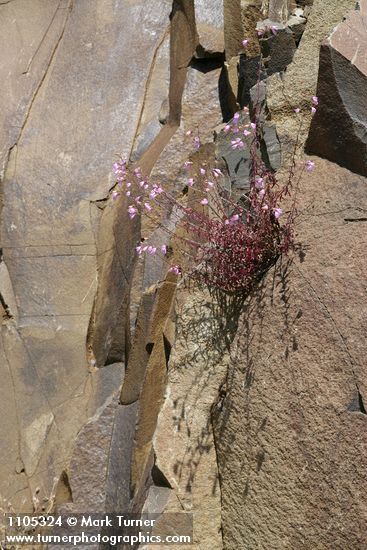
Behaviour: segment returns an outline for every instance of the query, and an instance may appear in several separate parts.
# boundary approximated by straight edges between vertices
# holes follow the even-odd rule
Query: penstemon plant
[[[294,246],[294,226],[297,213],[295,201],[297,184],[297,176],[295,168],[295,150],[288,177],[283,184],[278,181],[275,173],[267,167],[261,158],[260,149],[261,128],[257,121],[259,115],[255,112],[253,121],[248,123],[248,107],[236,113],[231,121],[224,126],[223,133],[229,135],[232,149],[237,150],[248,148],[250,152],[250,174],[249,191],[237,201],[224,185],[224,175],[218,166],[201,165],[195,171],[193,162],[186,161],[184,167],[187,173],[185,195],[177,196],[163,184],[152,183],[147,176],[143,175],[140,168],[130,169],[126,160],[117,161],[113,166],[117,184],[111,198],[116,201],[125,194],[127,201],[127,211],[130,219],[144,215],[151,218],[167,232],[167,243],[159,246],[142,242],[136,246],[136,252],[139,256],[148,255],[161,255],[166,259],[168,271],[178,275],[186,275],[203,284],[231,293],[241,291],[249,292],[261,275],[282,255],[286,255]],[[176,218],[176,223],[184,230],[176,232],[159,220],[167,219],[168,212]],[[172,242],[179,251],[179,256],[185,260],[180,264],[170,264]],[[194,151],[201,148],[200,136],[189,130],[186,135],[192,141]],[[311,172],[315,164],[309,160],[300,165],[298,182],[304,170]],[[314,96],[311,103],[312,114],[316,110],[318,99]],[[290,207],[287,211],[283,211],[283,201]],[[295,114],[299,113],[301,109],[295,108]]]

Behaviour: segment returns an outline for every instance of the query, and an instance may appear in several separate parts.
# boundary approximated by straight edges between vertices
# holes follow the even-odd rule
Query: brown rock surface
[[[223,0],[212,0],[210,3],[205,0],[194,0],[195,8],[195,18],[197,31],[200,45],[198,51],[199,56],[201,55],[217,53],[224,51]]]
[[[367,418],[364,404],[367,399],[365,376],[365,310],[366,290],[364,282],[366,233],[363,222],[351,223],[363,216],[362,209],[366,209],[365,179],[317,158],[314,174],[305,176],[301,182],[300,215],[296,232],[304,247],[304,255],[273,270],[245,306],[234,346],[231,351],[232,362],[227,381],[226,394],[216,429],[218,460],[221,479],[224,546],[229,549],[252,548],[336,548],[361,549],[366,539],[366,505],[360,493],[365,484],[367,438],[366,433]]]
[[[211,417],[211,410],[217,398],[219,388],[224,378],[227,367],[226,343],[220,326],[222,321],[213,308],[210,295],[204,292],[180,290],[175,306],[175,314],[177,318],[175,334],[175,344],[169,363],[165,396],[154,435],[153,444],[157,467],[168,481],[175,494],[166,508],[166,512],[177,510],[177,500],[181,510],[193,512],[194,517],[194,544],[200,548],[222,549],[221,524],[221,499]]]
[[[341,0],[337,2],[333,0],[315,0],[307,22],[306,29],[295,53],[293,61],[282,78],[277,73],[268,79],[268,93],[267,98],[268,106],[271,112],[272,120],[276,125],[278,134],[283,146],[284,151],[295,142],[298,131],[300,117],[302,118],[302,132],[299,140],[304,143],[306,139],[309,126],[311,122],[311,97],[316,94],[317,78],[319,47],[332,30],[355,5],[355,0]],[[304,109],[299,117],[290,116],[296,106]]]
[[[154,60],[155,49],[159,47],[168,25],[171,2],[136,2],[133,10],[130,3],[119,5],[112,1],[80,2],[48,2],[15,0],[0,6],[1,38],[5,60],[0,69],[4,85],[1,132],[3,209],[1,224],[3,262],[1,284],[6,283],[6,301],[15,295],[16,308],[9,301],[7,305],[13,316],[19,315],[19,319],[6,319],[1,331],[5,357],[0,366],[6,386],[1,409],[10,422],[1,435],[8,459],[0,465],[0,493],[17,505],[24,500],[24,506],[29,506],[36,487],[41,486],[40,498],[49,496],[54,480],[66,465],[76,434],[92,414],[99,372],[90,372],[86,357],[86,340],[97,280],[97,252],[99,268],[114,242],[113,234],[102,228],[102,242],[96,243],[97,225],[101,216],[101,206],[111,187],[110,168],[114,152],[128,155],[133,148],[140,115],[137,104],[143,106],[146,85]],[[101,341],[105,342],[119,324],[128,266],[116,266],[113,284],[102,299],[98,328]],[[122,239],[116,231],[118,245],[129,257],[128,237],[125,230]],[[101,365],[110,350],[97,345]],[[132,64],[129,57],[132,51],[142,52]],[[104,375],[116,381],[108,367]],[[5,281],[5,268],[10,278]],[[143,31],[136,34],[137,25]]]
[[[367,37],[366,31],[367,19],[367,3],[362,3],[359,9],[349,13],[345,21],[339,24],[326,41],[322,44],[320,52],[319,73],[317,92],[319,100],[319,106],[312,122],[306,147],[309,152],[324,157],[365,176],[367,175]]]

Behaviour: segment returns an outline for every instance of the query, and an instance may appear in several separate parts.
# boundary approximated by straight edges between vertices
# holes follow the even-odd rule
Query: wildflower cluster
[[[168,251],[173,241],[178,248],[182,263],[167,266],[169,271],[179,276],[184,270],[183,265],[188,266],[185,272],[199,282],[230,292],[241,290],[248,291],[265,270],[282,254],[286,254],[293,245],[293,230],[296,211],[292,196],[292,178],[282,185],[278,182],[274,173],[265,166],[259,152],[259,130],[256,123],[250,121],[248,110],[245,106],[242,112],[236,113],[230,123],[226,124],[223,130],[235,151],[250,148],[251,172],[248,192],[237,202],[224,187],[224,175],[218,166],[201,165],[195,168],[192,161],[185,161],[187,201],[173,194],[164,184],[152,182],[137,168],[130,170],[125,160],[114,163],[117,186],[111,195],[115,201],[122,195],[126,196],[128,217],[132,219],[143,214],[154,219],[155,223],[167,231],[167,243],[159,245],[146,244],[144,240],[135,248],[138,256],[149,255],[161,255],[169,262],[170,255]],[[173,233],[163,221],[169,212],[176,217],[183,231]],[[185,135],[192,140],[194,150],[201,147],[200,138],[190,131]],[[289,211],[283,212],[281,203],[286,196],[291,197]],[[314,163],[309,160],[302,165],[302,170],[312,171]],[[318,105],[317,97],[312,97],[313,109]]]

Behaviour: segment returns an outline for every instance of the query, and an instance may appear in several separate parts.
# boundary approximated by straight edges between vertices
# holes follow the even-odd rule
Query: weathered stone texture
[[[217,417],[216,436],[221,483],[224,544],[227,549],[280,548],[347,548],[353,550],[362,548],[366,539],[366,505],[361,495],[365,482],[367,436],[365,364],[366,342],[364,336],[365,316],[364,257],[362,251],[366,244],[365,223],[355,221],[364,216],[361,209],[366,209],[365,180],[326,161],[316,160],[315,172],[302,178],[297,233],[305,247],[303,255],[275,268],[245,305],[234,345],[231,351],[232,363],[229,372],[223,406]]]
[[[221,501],[216,458],[211,420],[211,410],[217,399],[218,390],[224,378],[227,366],[225,334],[221,331],[221,318],[217,317],[208,294],[196,291],[180,290],[175,306],[175,314],[177,318],[175,334],[175,344],[169,363],[164,401],[158,419],[153,441],[157,467],[164,475],[175,492],[175,496],[165,510],[174,511],[177,507],[176,500],[184,511],[191,511],[194,515],[194,544],[201,548],[209,548],[222,549],[221,524]]]
[[[104,296],[94,309],[99,339],[113,348],[113,352],[94,343],[95,354],[102,366],[108,356],[120,354],[129,333],[120,316],[128,286],[129,266],[123,255],[130,258],[136,237],[133,232],[129,237],[120,222],[106,223],[97,240],[97,227],[111,186],[110,168],[114,153],[128,156],[133,148],[152,65],[169,23],[170,1],[148,2],[118,3],[109,0],[66,2],[49,2],[15,0],[0,6],[1,39],[4,43],[1,68],[2,81],[6,82],[2,102],[1,146],[4,175],[2,185],[3,203],[1,233],[3,260],[0,292],[9,298],[8,308],[15,319],[6,319],[1,331],[6,359],[1,365],[8,388],[1,407],[12,422],[1,440],[8,450],[8,462],[1,465],[0,493],[17,503],[24,499],[28,506],[37,486],[41,487],[40,499],[50,494],[51,487],[67,462],[76,435],[90,415],[94,414],[95,389],[99,374],[87,360],[86,340],[97,283],[97,269],[114,264],[113,283],[108,286],[108,275],[99,282],[99,296]],[[115,344],[116,325],[123,341]],[[132,64],[129,57],[132,51],[140,53]],[[23,464],[18,473],[10,465]],[[107,366],[105,375],[115,381]],[[5,280],[5,269],[10,276]]]
[[[195,8],[195,18],[200,47],[198,51],[199,56],[201,55],[217,53],[224,51],[224,25],[223,0],[211,0],[210,3],[205,0],[194,0]]]
[[[317,92],[319,100],[319,106],[312,122],[306,146],[309,152],[324,157],[363,175],[367,175],[367,37],[366,31],[367,19],[367,5],[362,3],[360,9],[351,12],[348,16],[333,32],[321,46]]]
[[[277,73],[268,79],[268,106],[271,112],[272,120],[277,126],[277,131],[285,151],[296,139],[299,126],[299,118],[290,116],[294,108],[300,107],[304,109],[301,115],[303,122],[300,142],[305,142],[307,135],[307,131],[311,122],[311,97],[316,94],[319,49],[321,44],[332,30],[355,5],[355,0],[341,0],[337,2],[333,0],[315,0],[299,45],[295,53],[293,61],[282,78]]]

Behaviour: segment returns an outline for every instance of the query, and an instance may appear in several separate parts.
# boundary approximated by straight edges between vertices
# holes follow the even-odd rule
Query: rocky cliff
[[[0,132],[1,212],[0,305],[2,316],[0,351],[1,388],[0,491],[4,510],[193,512],[195,547],[203,549],[334,549],[362,550],[366,546],[367,389],[365,376],[367,156],[367,0],[94,0],[0,0],[1,101]],[[303,173],[298,185],[296,231],[298,250],[275,263],[249,295],[238,297],[213,292],[168,274],[158,257],[136,258],[135,249],[141,238],[160,243],[163,231],[146,219],[129,221],[124,200],[112,200],[115,183],[110,164],[120,155],[179,194],[185,187],[184,161],[223,163],[229,188],[240,194],[246,191],[249,174],[247,154],[228,149],[221,140],[223,125],[243,106],[261,106],[262,153],[270,168],[284,178],[296,145],[298,162],[314,161],[313,173]],[[202,148],[193,155],[187,131],[199,128]],[[307,106],[316,94],[320,102],[314,117]],[[168,213],[165,222],[175,232],[175,217]]]

